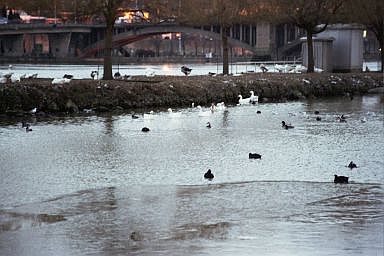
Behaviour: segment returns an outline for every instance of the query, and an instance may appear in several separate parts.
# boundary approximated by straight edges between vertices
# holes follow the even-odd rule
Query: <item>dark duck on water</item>
[[[249,153],[249,159],[261,159],[261,155],[256,153]]]
[[[204,174],[204,178],[210,180],[212,180],[214,177],[213,172],[212,174],[211,169],[207,169],[209,170]]]
[[[353,168],[357,168],[357,165],[352,161],[351,161],[348,166],[348,168],[353,169]]]
[[[348,183],[348,181],[349,177],[343,176],[339,176],[335,174],[334,177],[334,183]]]
[[[291,129],[295,127],[291,125],[289,123],[289,125],[285,123],[287,122],[283,121],[282,122],[282,127],[285,129]]]

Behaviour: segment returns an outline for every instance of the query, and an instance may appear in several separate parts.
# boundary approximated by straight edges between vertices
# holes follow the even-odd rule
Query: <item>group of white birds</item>
[[[37,78],[38,73],[32,74],[25,74],[19,75],[14,73],[13,70],[13,65],[9,65],[8,68],[9,69],[5,72],[4,73],[0,72],[0,84],[11,83],[19,82],[23,79],[32,79]]]
[[[213,115],[215,112],[227,111],[227,107],[224,102],[220,102],[218,103],[212,103],[208,110],[208,108],[204,108],[199,105],[195,107],[194,103],[191,104],[191,108],[197,110],[199,118],[200,117],[209,117]],[[258,103],[258,96],[254,94],[254,91],[250,91],[251,96],[248,98],[242,98],[242,95],[239,95],[239,100],[237,104],[237,106],[239,106],[249,104],[254,104]],[[183,112],[174,112],[172,108],[168,108],[167,110],[168,114],[171,118],[177,118],[181,117],[182,113]],[[150,120],[154,119],[155,115],[153,111],[148,112],[150,113],[144,113],[143,115],[143,119]],[[134,115],[131,116],[134,118],[138,118],[138,116]]]
[[[259,69],[264,73],[269,72],[288,73],[299,73],[306,72],[307,68],[305,66],[292,64],[277,64],[268,67],[263,63],[259,65]],[[323,70],[318,68],[315,68],[315,72],[319,72],[319,73],[323,72]]]
[[[241,94],[239,94],[239,100],[237,105],[240,106],[240,105],[255,104],[259,102],[259,96],[255,95],[254,92],[255,91],[250,91],[251,96],[248,98],[243,98]]]

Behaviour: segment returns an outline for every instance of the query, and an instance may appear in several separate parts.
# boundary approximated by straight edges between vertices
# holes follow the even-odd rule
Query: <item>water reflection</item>
[[[295,237],[295,248],[304,246],[309,250],[319,250],[317,235],[319,231],[326,240],[348,240],[347,247],[352,255],[356,255],[375,252],[368,245],[379,243],[383,237],[380,226],[375,226],[383,221],[384,193],[382,185],[358,184],[341,186],[330,183],[290,182],[247,182],[210,185],[192,186],[145,187],[139,186],[120,188],[109,187],[101,189],[80,191],[42,202],[20,206],[10,210],[0,212],[1,227],[6,227],[4,219],[13,216],[13,228],[0,230],[0,241],[5,242],[11,234],[7,230],[13,230],[13,235],[20,235],[20,238],[32,228],[37,236],[27,238],[42,249],[38,251],[28,251],[29,255],[50,255],[39,242],[41,236],[48,240],[55,239],[48,234],[54,232],[57,236],[65,235],[70,244],[78,244],[77,248],[70,249],[72,254],[92,253],[113,254],[136,253],[142,255],[177,255],[181,252],[199,256],[203,251],[210,255],[216,254],[206,242],[217,243],[224,248],[230,249],[237,240],[243,244],[254,245],[265,250],[274,243],[280,243],[281,239],[292,242],[288,237]],[[58,222],[45,221],[36,216],[63,216],[64,221]],[[321,248],[328,254],[339,251],[332,247]],[[41,220],[37,227],[31,220],[29,226],[24,224],[33,218]],[[376,252],[383,251],[383,247],[378,246]],[[360,232],[365,233],[365,237],[361,237]],[[50,212],[44,215],[38,212]],[[219,241],[225,241],[225,246]]]
[[[58,251],[65,255],[124,255],[128,254],[147,255],[224,255],[237,250],[246,255],[304,255],[309,251],[323,251],[325,255],[339,255],[348,250],[349,255],[375,255],[383,252],[381,223],[384,219],[383,170],[383,106],[378,96],[354,97],[353,101],[342,98],[277,104],[262,104],[229,108],[206,117],[200,117],[195,109],[174,110],[175,115],[159,111],[155,112],[153,119],[132,119],[130,115],[82,117],[35,121],[33,133],[25,133],[13,119],[12,124],[2,123],[0,129],[0,245],[3,255],[51,255]],[[350,184],[333,184],[333,174],[350,176]],[[216,178],[208,183],[202,176],[209,167],[214,173]],[[287,130],[281,129],[281,120],[293,122],[295,129]],[[248,152],[257,152],[263,155],[260,161],[250,161]],[[340,113],[347,114],[347,123],[339,123],[334,117]],[[352,171],[345,166],[352,160],[360,167]],[[144,134],[140,131],[143,126],[149,126],[152,132]],[[315,120],[315,110],[320,111],[321,122]],[[212,123],[212,130],[205,127],[207,120]],[[367,121],[363,124],[359,118],[366,114]],[[296,248],[306,248],[297,253]]]

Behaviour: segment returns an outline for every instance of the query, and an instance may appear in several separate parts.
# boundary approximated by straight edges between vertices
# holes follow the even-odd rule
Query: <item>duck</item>
[[[212,180],[214,177],[213,172],[212,174],[211,169],[207,169],[209,170],[204,174],[204,178],[210,180]]]
[[[147,127],[143,127],[141,131],[144,132],[148,132],[151,130]]]
[[[351,161],[348,166],[348,169],[349,167],[352,171],[353,168],[357,168],[357,165],[352,161]]]
[[[138,119],[140,117],[135,114],[133,114],[131,115],[132,119]]]
[[[258,96],[256,95],[254,95],[254,91],[250,91],[251,95],[249,99],[250,99],[250,103],[253,104],[259,103],[258,102]]]
[[[321,121],[322,120],[321,117],[317,116],[316,119],[316,121]]]
[[[343,114],[339,117],[338,118],[339,122],[347,122],[346,119],[346,118]]]
[[[68,74],[64,74],[63,78],[70,79],[74,78],[73,77],[73,75]]]
[[[26,128],[26,132],[31,132],[32,130],[29,125],[28,123],[25,128]]]
[[[190,74],[192,70],[192,69],[185,66],[182,66],[181,68],[181,72],[185,74],[186,76]]]
[[[346,183],[344,184],[348,183],[348,181],[349,177],[343,176],[339,176],[335,174],[334,177],[334,183]]]
[[[263,64],[260,64],[260,68],[263,73],[264,73],[268,72],[268,68]]]
[[[261,114],[261,111],[259,110],[256,111],[257,114]]]
[[[314,111],[315,116],[316,115],[319,115],[320,113],[320,112],[316,110],[317,111]]]
[[[211,128],[211,126],[210,122],[207,122],[207,123],[206,127],[209,128]]]
[[[91,74],[90,75],[93,80],[96,78],[97,80],[99,73],[98,71],[91,71]]]
[[[257,153],[249,153],[249,159],[261,159],[261,155]]]
[[[122,77],[120,73],[119,72],[115,72],[117,73],[114,73],[114,79],[122,79]]]
[[[285,121],[282,121],[282,127],[285,129],[290,129],[294,128],[294,126],[286,124]]]

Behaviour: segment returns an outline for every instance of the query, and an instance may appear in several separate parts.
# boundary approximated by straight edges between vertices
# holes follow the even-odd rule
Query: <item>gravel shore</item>
[[[78,114],[86,112],[133,111],[160,108],[168,108],[189,107],[193,101],[197,105],[208,106],[212,103],[223,102],[228,105],[236,105],[239,93],[248,98],[252,89],[259,98],[259,102],[279,102],[301,100],[324,97],[339,96],[349,96],[365,94],[372,90],[380,91],[384,84],[383,73],[351,73],[335,74],[331,73],[299,74],[284,74],[256,73],[237,76],[164,76],[146,77],[136,76],[126,80],[112,80],[108,81],[96,80],[72,80],[66,84],[52,84],[52,79],[27,79],[14,83],[0,84],[0,116],[21,116],[30,114],[31,109],[37,108],[37,114],[45,115],[54,114]]]

